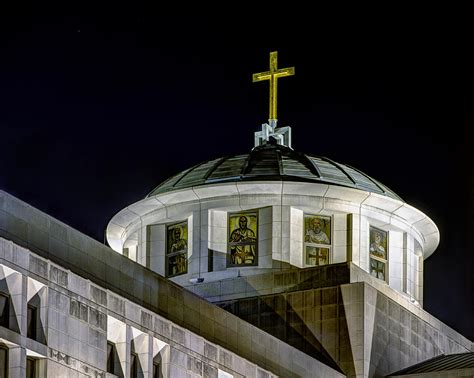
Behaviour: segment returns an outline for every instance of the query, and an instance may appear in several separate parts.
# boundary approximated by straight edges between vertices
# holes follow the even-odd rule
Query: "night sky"
[[[268,70],[269,51],[279,50],[279,67],[296,66],[296,76],[279,80],[279,126],[292,125],[294,149],[352,165],[388,186],[409,203],[430,216],[438,226],[442,237],[437,251],[425,263],[425,309],[474,341],[474,249],[472,241],[474,222],[473,74],[474,66],[470,56],[472,30],[466,30],[462,21],[446,24],[441,18],[421,23],[419,19],[378,20],[377,25],[332,14],[275,20],[274,25],[248,16],[238,22],[190,16],[154,15],[141,10],[120,15],[49,17],[26,15],[1,23],[0,46],[0,188],[102,242],[107,222],[118,211],[143,197],[166,178],[197,163],[227,155],[246,153],[253,147],[253,134],[268,117],[268,83],[251,83],[251,73]]]

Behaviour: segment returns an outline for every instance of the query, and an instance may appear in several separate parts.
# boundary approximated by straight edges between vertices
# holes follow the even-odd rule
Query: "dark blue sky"
[[[441,19],[401,19],[391,22],[323,16],[276,20],[276,27],[250,17],[237,22],[168,14],[152,14],[138,9],[118,15],[49,17],[25,15],[2,22],[0,53],[0,187],[34,206],[101,241],[108,221],[118,210],[138,200],[171,175],[200,162],[228,154],[247,153],[253,146],[253,134],[267,118],[267,84],[251,82],[251,73],[267,70],[269,51],[278,50],[280,67],[296,66],[296,76],[279,82],[279,123],[292,125],[295,150],[320,155],[355,166],[390,187],[410,204],[422,210],[436,222],[441,232],[441,247],[425,264],[425,308],[454,328],[474,340],[474,250],[471,240],[474,208],[473,135],[473,72],[469,36],[473,34],[461,21],[448,24]]]

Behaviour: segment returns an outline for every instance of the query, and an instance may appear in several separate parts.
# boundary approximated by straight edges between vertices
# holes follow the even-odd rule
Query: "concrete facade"
[[[0,326],[0,344],[8,350],[8,370],[11,377],[26,377],[27,359],[34,359],[37,376],[60,377],[114,377],[107,370],[107,341],[115,344],[117,376],[130,377],[132,352],[138,360],[138,376],[151,376],[154,362],[159,364],[160,376],[181,377],[229,377],[314,376],[335,377],[344,375],[308,355],[162,277],[8,194],[0,191],[0,272],[1,292],[10,298],[10,320],[7,328]],[[27,311],[29,301],[39,299],[35,304],[38,309],[37,325],[44,333],[36,332],[37,342],[27,335]]]
[[[439,242],[439,233],[435,224],[423,213],[401,201],[373,193],[331,185],[268,181],[211,185],[161,194],[129,206],[114,217],[108,227],[108,241],[121,254],[123,243],[133,237],[138,251],[157,262],[148,266],[161,274],[165,274],[164,266],[166,242],[164,237],[166,224],[187,219],[189,231],[188,273],[169,279],[234,314],[242,319],[349,376],[382,376],[441,354],[462,353],[472,351],[472,343],[423,310],[423,260],[432,254]],[[258,212],[258,267],[227,267],[229,214],[241,211]],[[304,218],[306,214],[331,217],[330,265],[315,268],[306,264],[304,257]],[[388,250],[386,278],[382,280],[370,275],[369,231],[372,226],[388,234]],[[204,280],[198,284],[191,280],[198,277]],[[212,270],[208,270],[212,250]],[[132,236],[142,234],[141,239]]]
[[[471,342],[423,310],[419,304],[399,289],[409,285],[408,280],[398,282],[395,288],[365,271],[359,258],[354,261],[355,227],[367,223],[361,214],[356,223],[352,214],[334,214],[334,246],[342,244],[346,257],[344,261],[318,267],[296,267],[282,261],[278,269],[247,268],[252,274],[223,275],[185,289],[136,262],[93,240],[4,192],[0,193],[0,291],[11,299],[9,327],[0,327],[0,343],[8,349],[10,376],[25,376],[27,359],[34,359],[38,376],[114,376],[107,372],[107,342],[115,345],[114,371],[119,376],[130,376],[132,353],[138,360],[139,376],[152,376],[153,363],[159,363],[162,376],[287,376],[382,376],[440,354],[468,352],[473,349]],[[259,224],[262,246],[273,246],[274,235],[286,227],[291,234],[301,223],[299,219],[304,210],[289,206],[278,207],[274,205],[260,209]],[[27,309],[29,304],[38,308],[35,341],[27,336]],[[402,256],[410,248],[401,232],[390,239],[390,248]],[[208,223],[225,225],[227,217],[224,211],[206,210]],[[158,224],[155,230],[147,230],[149,243],[158,240],[163,231]],[[206,235],[220,234],[201,221]],[[275,225],[274,219],[287,220],[288,226]]]
[[[217,304],[252,324],[309,354],[325,351],[335,363],[349,376],[367,377],[384,376],[390,373],[442,354],[466,353],[472,350],[471,342],[404,297],[390,289],[383,292],[370,284],[369,280],[379,281],[369,276],[355,265],[341,264],[324,273],[319,267],[305,272],[304,276],[296,279],[277,289],[271,294],[222,301]],[[349,283],[349,273],[354,277],[356,273],[365,275],[366,280],[350,283],[340,284],[345,278]]]
[[[35,376],[156,377],[270,377],[274,376],[297,377],[373,377],[384,376],[442,354],[465,353],[474,350],[471,342],[423,310],[423,262],[437,247],[440,235],[436,226],[425,214],[396,198],[352,188],[314,183],[274,181],[206,185],[168,192],[150,197],[129,206],[113,217],[107,229],[107,238],[113,249],[99,243],[0,190],[0,300],[7,305],[0,312],[0,349],[8,355],[9,376],[26,376],[35,365]],[[229,265],[231,216],[243,211],[254,213],[256,261],[251,267]],[[306,256],[305,223],[309,216],[319,216],[329,220],[328,262],[317,267]],[[170,227],[177,224],[186,226],[184,253],[187,269],[184,274],[170,274],[167,262],[173,250],[169,248]],[[386,234],[383,277],[373,267],[373,230]]]

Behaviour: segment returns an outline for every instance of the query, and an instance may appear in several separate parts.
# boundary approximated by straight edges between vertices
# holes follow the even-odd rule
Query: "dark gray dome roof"
[[[381,194],[394,199],[402,200],[398,195],[379,182],[356,169],[347,165],[337,163],[327,158],[299,153],[285,146],[273,144],[266,144],[255,148],[248,154],[224,157],[199,164],[172,177],[155,188],[147,197],[175,190],[188,188],[196,186],[230,182],[261,181],[284,181],[311,182],[343,186]]]

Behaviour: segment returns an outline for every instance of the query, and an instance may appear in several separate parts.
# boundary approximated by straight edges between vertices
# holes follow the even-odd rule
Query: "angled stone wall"
[[[143,311],[148,311],[166,320],[171,328],[170,339],[178,343],[183,342],[178,329],[185,329],[208,341],[252,363],[255,368],[242,375],[251,376],[259,375],[257,366],[282,376],[342,376],[315,359],[197,296],[79,232],[4,192],[0,191],[0,237],[13,244],[11,248],[2,248],[0,259],[20,272],[31,272],[31,277],[41,282],[47,280],[54,283],[58,295],[51,298],[68,298],[61,291],[74,287],[78,294],[87,298],[98,306],[103,306],[119,313],[125,307],[125,316],[141,327],[145,327],[147,316],[141,317]],[[129,309],[117,299],[111,299],[114,295],[127,299]],[[208,354],[214,356],[214,348],[208,348]],[[98,333],[102,323],[97,319]],[[78,282],[70,283],[74,276]],[[89,279],[90,285],[82,284]],[[79,317],[82,310],[79,304]],[[62,354],[54,354],[60,358]]]
[[[286,267],[280,271],[272,271],[260,274],[230,278],[211,282],[207,282],[197,285],[186,286],[187,289],[212,302],[218,302],[240,298],[249,298],[264,295],[309,289],[313,288],[330,287],[350,282],[350,272],[348,263],[341,263],[303,269],[299,269]]]
[[[220,306],[285,342],[321,360],[330,365],[332,360],[349,377],[362,377],[383,376],[414,364],[441,354],[469,352],[473,346],[470,341],[421,309],[415,313],[365,282],[358,282],[336,286],[297,291],[219,302]]]

